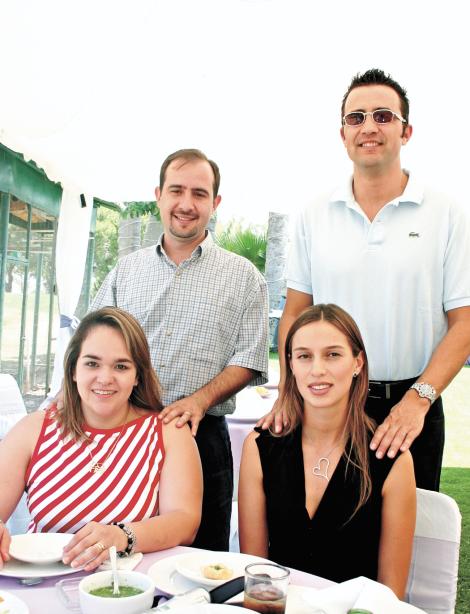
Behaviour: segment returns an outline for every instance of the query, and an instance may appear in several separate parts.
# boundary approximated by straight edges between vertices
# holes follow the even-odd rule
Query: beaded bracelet
[[[122,551],[117,552],[119,557],[125,557],[129,556],[133,553],[136,546],[137,539],[135,533],[131,527],[120,522],[113,522],[112,524],[118,527],[126,534],[127,538],[127,544],[126,548]]]

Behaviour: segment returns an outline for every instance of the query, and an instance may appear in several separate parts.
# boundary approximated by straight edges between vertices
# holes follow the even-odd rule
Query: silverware
[[[117,567],[117,550],[115,546],[111,546],[109,550],[109,555],[111,563],[113,583],[113,595],[120,595],[119,587],[119,583]]]
[[[37,585],[43,582],[45,578],[41,577],[31,577],[27,578],[21,578],[17,581],[21,584],[25,586],[32,586]]]

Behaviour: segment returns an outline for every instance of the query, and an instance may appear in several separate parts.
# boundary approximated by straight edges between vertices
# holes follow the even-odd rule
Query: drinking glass
[[[285,612],[290,572],[288,568],[272,563],[252,563],[245,568],[244,607],[255,611],[261,614],[284,614]]]

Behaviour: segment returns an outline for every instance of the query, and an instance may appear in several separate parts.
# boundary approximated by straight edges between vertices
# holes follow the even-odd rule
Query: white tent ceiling
[[[223,204],[219,215],[229,217],[242,215],[260,223],[267,219],[267,210],[292,211],[317,191],[319,186],[349,168],[338,136],[340,99],[353,74],[376,65],[385,69],[409,89],[415,133],[404,160],[455,187],[467,174],[470,127],[465,119],[469,97],[468,79],[469,39],[463,0],[412,2],[281,0],[170,0],[94,1],[0,0],[0,60],[1,64],[0,141],[43,167],[51,179],[59,181],[67,188],[113,201],[151,200],[160,164],[167,154],[181,147],[199,147],[221,164]]]

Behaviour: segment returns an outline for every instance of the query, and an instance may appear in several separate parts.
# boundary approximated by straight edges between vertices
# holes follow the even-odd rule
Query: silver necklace
[[[314,476],[320,477],[326,479],[327,483],[331,479],[329,478],[328,471],[330,464],[329,457],[334,450],[341,444],[337,443],[325,456],[321,456],[318,461],[316,465],[313,466],[312,471]]]

